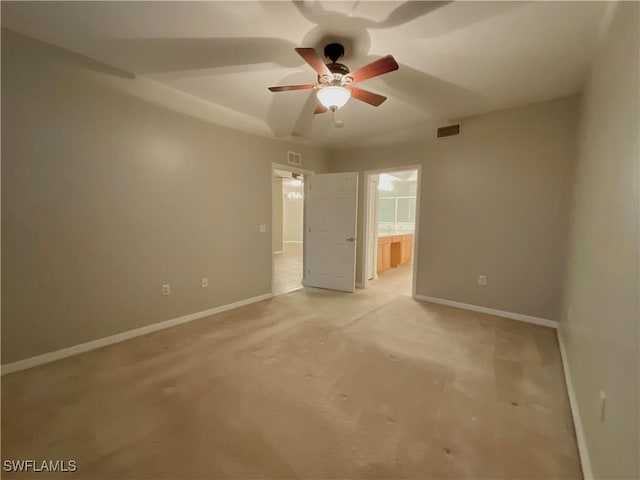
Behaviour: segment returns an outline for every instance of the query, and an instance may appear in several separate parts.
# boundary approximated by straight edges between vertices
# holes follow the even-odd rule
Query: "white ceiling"
[[[386,175],[393,178],[394,181],[409,182],[417,182],[417,170],[413,170],[401,171],[392,171],[386,172],[380,175]]]
[[[258,133],[326,145],[346,145],[414,138],[441,123],[485,112],[569,95],[581,91],[593,55],[607,2],[378,2],[361,0],[346,2],[233,1],[223,2],[2,2],[2,25],[17,32],[42,40],[134,74],[134,79],[112,74],[114,83],[148,99],[197,116]],[[315,102],[312,91],[270,93],[268,86],[315,82],[315,74],[294,51],[295,46],[314,47],[320,52],[329,39],[343,41],[347,51],[342,61],[353,70],[389,53],[401,64],[399,70],[358,85],[389,98],[378,109],[353,99],[336,114],[345,123],[344,128],[333,128],[330,114],[312,115]]]

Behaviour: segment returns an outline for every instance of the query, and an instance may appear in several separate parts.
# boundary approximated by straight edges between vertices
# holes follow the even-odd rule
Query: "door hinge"
[[[311,228],[310,226],[308,231],[309,231],[310,234],[311,232]]]
[[[310,273],[310,268],[308,271],[308,275],[310,275],[311,271]]]

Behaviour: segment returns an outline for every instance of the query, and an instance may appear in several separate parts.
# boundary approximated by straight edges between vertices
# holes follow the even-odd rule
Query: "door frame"
[[[413,249],[413,260],[412,283],[411,297],[415,299],[416,291],[416,286],[419,244],[419,231],[421,194],[422,164],[413,164],[411,165],[396,166],[364,171],[365,185],[363,203],[364,207],[363,218],[363,248],[361,254],[361,287],[366,289],[368,284],[367,267],[367,260],[369,244],[368,233],[369,226],[368,221],[371,207],[377,209],[377,205],[373,200],[369,198],[369,184],[371,180],[371,176],[397,171],[417,170],[416,206]],[[374,252],[374,258],[376,258],[376,271],[377,269],[377,257]]]
[[[374,222],[378,222],[378,213],[374,199],[370,199],[370,190],[373,183],[376,193],[379,183],[379,179],[372,179],[379,174],[371,173],[365,176],[367,187],[363,202],[365,206],[364,215],[367,217],[364,219],[363,228],[368,229],[363,236],[363,239],[368,243],[364,247],[364,256],[366,264],[363,270],[364,274],[361,288],[366,288],[368,280],[369,254],[373,263],[373,278],[374,280],[378,278],[377,271],[377,252],[369,252],[369,241],[370,239],[375,246],[378,237],[377,233],[377,229],[374,229],[373,239],[369,238],[369,218],[373,218]],[[373,211],[373,217],[371,214]]]
[[[271,287],[270,291],[272,296],[274,296],[275,266],[275,260],[273,236],[273,214],[274,204],[273,202],[275,170],[283,170],[304,175],[303,219],[303,275],[299,289],[303,288],[303,282],[306,277],[306,244],[307,228],[306,224],[307,220],[307,199],[306,190],[308,177],[313,175],[316,172],[291,165],[272,162],[271,167],[270,184],[271,198],[270,203],[271,207],[270,214],[270,239],[271,269]]]

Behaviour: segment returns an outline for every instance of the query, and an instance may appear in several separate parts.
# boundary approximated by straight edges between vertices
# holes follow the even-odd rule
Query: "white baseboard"
[[[216,307],[203,311],[194,313],[127,331],[77,345],[7,364],[1,366],[1,375],[7,374],[30,368],[57,360],[89,351],[164,329],[212,315],[236,308],[268,299],[273,295],[269,293],[228,304]]]
[[[301,244],[304,242],[302,241],[283,241],[283,243],[288,243]]]
[[[284,253],[283,252],[283,250],[280,250],[272,252],[276,255]]]
[[[594,478],[584,432],[579,411],[577,400],[573,386],[570,372],[567,354],[561,330],[557,328],[557,334],[559,346],[561,354],[564,373],[574,425],[583,475],[584,480],[591,480]]]
[[[362,282],[356,282],[356,285],[355,283],[356,288],[363,289],[364,287],[364,283]]]
[[[499,310],[485,307],[469,304],[438,298],[415,294],[414,299],[424,301],[445,305],[478,312],[485,313],[511,319],[558,329],[558,322],[553,320],[546,319],[527,315]]]
[[[300,285],[286,290],[278,293],[277,294],[273,293],[272,292],[272,297],[276,297],[278,296],[287,294],[296,291],[300,290],[304,288],[304,283],[303,285],[302,280]]]

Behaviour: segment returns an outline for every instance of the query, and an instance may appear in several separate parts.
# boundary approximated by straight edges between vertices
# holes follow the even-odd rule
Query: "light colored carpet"
[[[2,378],[2,459],[75,459],[79,470],[68,477],[87,479],[343,478],[425,479],[472,478],[511,479],[581,478],[580,466],[555,332],[551,329],[413,300],[408,297],[373,289],[350,294],[306,288],[293,293]],[[4,474],[3,478],[31,478],[35,475]]]

